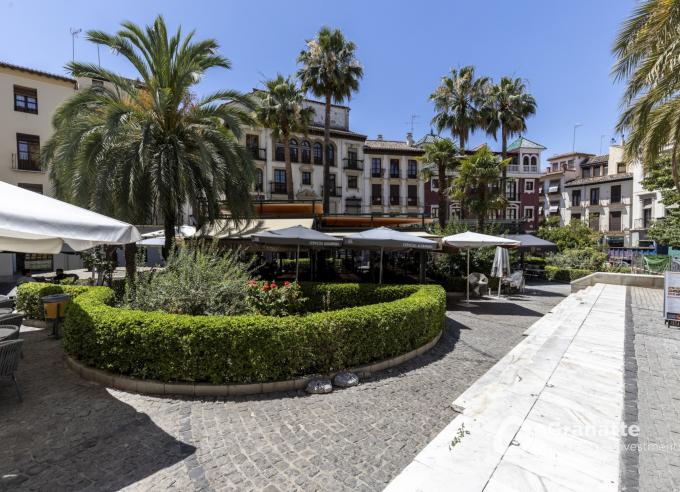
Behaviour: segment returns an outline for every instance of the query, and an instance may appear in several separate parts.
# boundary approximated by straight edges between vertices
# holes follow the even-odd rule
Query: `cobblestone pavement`
[[[21,362],[19,377],[24,393],[24,402],[19,404],[11,386],[0,385],[0,489],[25,490],[112,490],[128,487],[135,490],[162,489],[199,490],[381,490],[455,415],[449,403],[522,339],[521,332],[567,295],[569,286],[550,284],[528,288],[526,295],[501,301],[494,298],[473,302],[469,308],[451,302],[445,333],[433,350],[397,368],[380,373],[356,387],[322,395],[308,396],[301,392],[226,399],[173,399],[144,396],[106,389],[80,379],[66,368],[60,346],[41,331],[26,334],[25,357]]]
[[[666,326],[663,321],[663,291],[659,289],[647,289],[632,287],[630,291],[630,296],[635,337],[635,355],[637,363],[638,417],[640,432],[638,439],[639,453],[639,490],[680,490],[680,328]]]

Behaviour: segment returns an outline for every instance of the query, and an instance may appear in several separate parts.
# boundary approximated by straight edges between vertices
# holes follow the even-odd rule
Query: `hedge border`
[[[69,305],[64,330],[64,347],[71,357],[90,367],[144,380],[173,381],[190,385],[205,382],[221,385],[256,384],[290,380],[314,374],[328,374],[349,367],[355,367],[400,357],[426,344],[440,334],[444,326],[446,297],[442,287],[430,285],[376,286],[365,284],[310,284],[307,289],[332,293],[334,310],[284,317],[272,317],[256,315],[234,316],[189,316],[137,311],[113,307],[113,291],[104,287],[92,287],[76,296]],[[351,308],[359,300],[367,305]]]
[[[67,355],[66,361],[69,368],[84,379],[118,390],[148,395],[163,396],[222,397],[231,397],[282,392],[298,391],[304,389],[310,380],[314,379],[320,375],[314,375],[288,380],[246,384],[236,384],[218,385],[207,383],[182,383],[140,379],[123,376],[87,366]],[[365,378],[373,374],[402,364],[424,354],[435,346],[440,339],[443,332],[439,332],[435,337],[424,345],[405,354],[381,361],[353,368],[347,370],[356,374],[361,378]],[[332,378],[338,372],[334,372],[322,376]]]

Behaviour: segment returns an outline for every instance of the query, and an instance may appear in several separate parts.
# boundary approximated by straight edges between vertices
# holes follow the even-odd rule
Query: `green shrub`
[[[278,317],[255,315],[223,316],[194,316],[134,310],[113,307],[114,297],[112,290],[104,287],[93,287],[75,298],[68,308],[64,329],[64,347],[70,355],[88,365],[126,375],[170,381],[209,381],[213,383],[244,383],[283,380],[307,374],[325,373],[403,354],[424,344],[443,330],[446,299],[443,289],[438,286],[368,286],[353,284],[328,285],[314,284],[302,288],[307,292],[330,293],[330,306],[352,305],[362,301],[357,294],[370,292],[374,298],[388,298],[387,302],[294,316]],[[312,304],[323,305],[322,301],[317,300]]]
[[[592,247],[588,247],[580,249],[566,249],[559,253],[552,254],[548,254],[546,258],[546,264],[564,269],[577,269],[598,271],[604,269],[607,261],[607,254]]]
[[[17,310],[25,313],[26,318],[40,320],[44,320],[43,306],[42,297],[53,294],[65,293],[74,297],[88,290],[90,287],[77,285],[65,285],[35,282],[27,282],[19,286],[17,294]]]
[[[406,297],[418,291],[419,285],[407,285],[352,283],[324,283],[306,282],[301,284],[303,294],[307,299],[305,306],[307,311],[328,311],[379,303],[389,302]]]
[[[589,275],[594,272],[592,270],[563,268],[551,265],[547,265],[545,268],[546,275],[549,281],[556,281],[569,282],[585,276]]]
[[[171,254],[164,269],[147,273],[139,276],[133,290],[129,289],[127,299],[130,308],[146,311],[162,311],[170,313],[199,315],[203,314],[222,315],[244,313],[248,311],[246,285],[250,277],[247,265],[239,260],[239,251],[234,250],[220,251],[216,248],[198,245],[176,248]]]

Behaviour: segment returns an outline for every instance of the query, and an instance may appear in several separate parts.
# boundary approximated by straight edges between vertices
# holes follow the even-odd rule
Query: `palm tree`
[[[486,219],[490,213],[504,208],[507,204],[507,199],[497,184],[504,169],[511,159],[502,160],[491,152],[488,147],[484,146],[473,154],[463,159],[459,168],[459,173],[454,181],[452,195],[455,199],[464,200],[468,209],[472,211],[477,219],[478,230],[483,232]]]
[[[285,78],[279,74],[276,78],[265,82],[266,90],[257,92],[260,99],[260,104],[256,110],[256,118],[260,124],[271,129],[274,139],[283,141],[285,160],[287,189],[288,199],[294,200],[293,177],[290,150],[290,138],[292,132],[301,132],[305,133],[313,115],[313,108],[303,106],[304,98],[304,93],[291,77]]]
[[[465,151],[465,145],[468,140],[470,133],[483,126],[482,115],[481,111],[489,89],[490,82],[488,77],[475,78],[475,70],[473,66],[465,66],[458,70],[452,69],[449,75],[442,77],[440,84],[430,96],[430,100],[434,103],[436,113],[432,121],[440,132],[445,129],[449,129],[453,137],[458,138],[460,150]]]
[[[459,155],[459,151],[452,140],[442,138],[435,141],[424,146],[425,153],[421,159],[425,164],[422,171],[424,179],[429,180],[436,176],[438,180],[438,199],[439,225],[442,230],[445,228],[448,221],[448,197],[450,190],[449,177],[449,173],[457,167],[460,159]]]
[[[297,72],[302,84],[302,89],[311,92],[315,97],[324,98],[325,105],[323,166],[323,213],[330,213],[330,185],[329,174],[330,124],[331,102],[340,103],[346,99],[350,99],[352,93],[358,91],[359,81],[363,76],[363,68],[355,56],[356,47],[354,43],[346,40],[340,29],[331,30],[327,27],[322,27],[315,39],[307,40],[307,47],[299,55],[297,61],[302,64],[302,68]]]
[[[254,175],[254,166],[249,152],[238,143],[242,125],[252,123],[253,101],[234,90],[222,90],[198,99],[191,90],[207,70],[214,67],[230,68],[230,61],[216,54],[219,45],[213,40],[193,41],[194,32],[182,37],[181,28],[169,37],[164,20],[159,16],[151,27],[142,28],[130,22],[123,23],[120,31],[112,35],[97,31],[87,32],[88,40],[108,47],[128,60],[134,68],[139,80],[131,80],[96,65],[74,62],[66,65],[73,76],[104,80],[103,87],[94,86],[79,91],[56,111],[53,119],[54,133],[44,150],[44,163],[51,166],[51,176],[59,198],[135,221],[151,218],[152,213],[161,215],[164,226],[166,251],[172,249],[179,211],[188,204],[198,224],[220,216],[223,199],[234,221],[244,218],[250,213],[250,190]]]
[[[640,158],[646,167],[656,162],[661,154],[671,149],[672,175],[676,187],[680,192],[680,174],[677,161],[677,148],[680,141],[680,81],[678,77],[677,63],[680,58],[680,45],[677,41],[680,22],[680,2],[663,0],[645,0],[636,5],[632,15],[622,25],[614,44],[613,51],[617,59],[612,71],[616,80],[626,80],[627,84],[623,99],[624,110],[617,125],[617,130],[628,135],[625,150],[628,159]]]

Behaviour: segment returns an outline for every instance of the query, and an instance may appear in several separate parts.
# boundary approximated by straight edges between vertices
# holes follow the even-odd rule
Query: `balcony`
[[[270,182],[270,193],[273,194],[287,194],[287,184],[284,182]]]
[[[362,171],[363,169],[363,161],[362,159],[352,158],[344,158],[343,161],[343,168],[347,170],[353,170]]]
[[[415,173],[407,173],[407,179],[418,179],[418,174],[417,172]]]
[[[420,206],[420,204],[417,196],[408,196],[405,198],[406,204],[409,207],[416,207]]]
[[[390,206],[400,206],[401,201],[399,196],[390,196],[389,198],[389,202]]]
[[[46,172],[41,167],[38,159],[17,159],[16,154],[12,153],[11,156],[11,168],[16,171],[20,171],[42,173]]]
[[[639,230],[646,230],[654,224],[655,224],[656,220],[657,219],[649,218],[636,218],[638,219],[634,219],[633,226],[634,229]]]
[[[399,179],[400,177],[400,172],[398,171],[394,172],[396,171],[391,170],[389,174],[389,178],[392,179]]]
[[[254,147],[249,147],[248,150],[251,154],[253,159],[262,161],[266,161],[266,149],[262,148]]]
[[[551,185],[553,186],[549,186],[547,190],[548,194],[556,193],[560,193],[560,189],[559,185]]]
[[[536,166],[524,166],[523,168],[523,172],[526,173],[538,173],[538,167]]]
[[[371,204],[375,206],[382,206],[383,200],[382,201],[382,196],[378,195],[380,196],[371,196]]]
[[[510,173],[518,173],[520,168],[519,165],[509,165],[507,168],[507,172]]]
[[[384,174],[384,169],[380,168],[382,169],[372,169],[371,174],[372,177],[375,178],[382,178]]]
[[[336,186],[334,187],[330,187],[330,191],[329,196],[332,197],[341,197],[342,195],[342,187]],[[323,195],[323,186],[322,186],[321,190]]]

